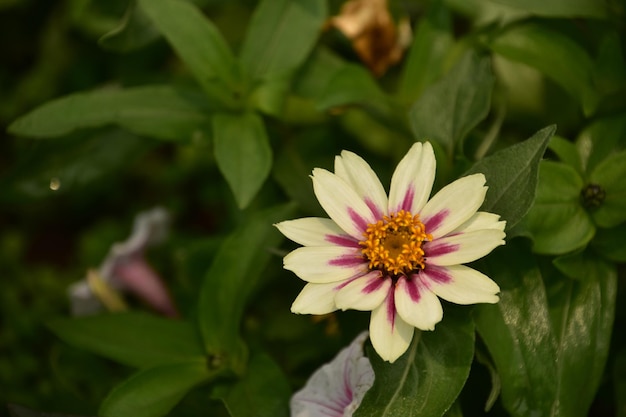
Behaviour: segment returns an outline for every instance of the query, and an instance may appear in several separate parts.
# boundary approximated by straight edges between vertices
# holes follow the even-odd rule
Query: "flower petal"
[[[351,247],[359,247],[358,241],[347,235],[333,220],[324,218],[303,218],[299,219],[285,221],[275,224],[279,231],[289,239],[303,246],[328,246],[335,245]]]
[[[480,303],[496,303],[499,299],[498,295],[500,288],[495,282],[485,275],[478,271],[463,265],[453,265],[455,266],[444,267],[430,266],[420,272],[420,277],[436,295],[448,301],[458,304],[466,305]]]
[[[301,247],[294,250],[284,257],[284,268],[294,272],[297,276],[306,281],[314,283],[327,283],[339,281],[367,273],[368,269],[367,264],[364,260],[359,249],[347,248],[336,246],[330,246],[326,247]]]
[[[332,283],[317,284],[307,283],[292,304],[291,309],[292,312],[298,314],[327,314],[337,310],[334,299],[337,291],[340,286],[337,282],[330,282]]]
[[[389,213],[396,213],[401,210],[405,210],[415,214],[419,212],[427,201],[432,189],[435,176],[436,166],[436,161],[432,146],[429,142],[421,143],[419,142],[414,144],[398,165],[395,170],[391,180],[388,209],[389,207]]]
[[[382,277],[381,271],[373,271],[365,275],[354,280],[338,291],[335,300],[337,307],[343,310],[350,309],[365,311],[371,311],[380,305],[385,299],[388,293],[391,283],[391,279]]]
[[[340,156],[335,157],[335,174],[349,184],[369,207],[372,214],[376,219],[382,218],[387,212],[387,206],[388,202],[385,190],[378,177],[367,162],[359,156],[349,151],[343,151]]]
[[[370,323],[370,339],[375,350],[382,359],[392,363],[406,352],[413,337],[414,327],[404,321],[397,313],[394,298],[394,288],[391,286],[386,300],[372,312]]]
[[[401,318],[409,324],[422,330],[434,330],[435,325],[441,321],[443,317],[443,310],[440,302],[436,295],[431,292],[423,283],[420,279],[418,275],[414,275],[409,279],[402,277],[398,280],[395,292],[396,309]]]
[[[323,208],[339,227],[355,239],[361,240],[368,224],[373,223],[377,220],[373,216],[368,206],[352,187],[341,178],[323,169],[317,168],[313,170],[312,177],[315,195]]]
[[[420,212],[421,221],[425,226],[426,232],[430,234],[435,238],[444,236],[471,218],[477,211],[484,201],[487,189],[484,185],[486,181],[483,174],[473,174],[459,179],[441,189],[438,193],[429,200]]]
[[[485,212],[477,212],[468,220],[464,223],[455,229],[452,233],[457,234],[455,233],[467,232],[486,229],[494,229],[504,231],[506,225],[506,221],[500,221],[500,216],[496,214]]]
[[[433,265],[446,266],[460,264],[470,262],[478,259],[488,254],[496,247],[504,244],[505,232],[495,229],[486,229],[452,235],[424,243],[423,248],[425,253],[426,265]]]

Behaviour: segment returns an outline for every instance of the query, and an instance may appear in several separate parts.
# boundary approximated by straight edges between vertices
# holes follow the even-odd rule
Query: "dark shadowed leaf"
[[[200,94],[167,86],[147,86],[121,90],[102,90],[74,94],[48,102],[16,120],[8,128],[9,132],[16,135],[39,138],[49,138],[62,136],[79,129],[99,127],[114,124],[126,129],[136,134],[165,140],[180,141],[188,140],[195,136],[207,135],[210,126],[208,113],[211,109],[206,99]]]
[[[251,356],[246,373],[236,382],[229,385],[217,386],[212,395],[222,400],[232,417],[287,417],[289,409],[289,400],[291,393],[289,382],[279,366],[266,353],[255,353]]]
[[[205,361],[196,361],[194,362],[163,365],[139,371],[113,389],[101,404],[98,415],[105,417],[158,417],[166,415],[192,388],[214,376],[209,370]]]
[[[537,183],[539,163],[544,153],[550,139],[556,130],[556,126],[550,126],[541,130],[527,140],[499,151],[477,162],[466,174],[483,173],[486,177],[489,188],[481,210],[492,212],[498,214],[507,222],[507,230],[516,225],[528,211],[534,200]]]
[[[206,276],[201,290],[198,311],[198,320],[206,350],[216,361],[227,363],[238,372],[242,374],[246,359],[246,349],[239,335],[240,322],[248,297],[257,286],[265,267],[271,256],[270,250],[280,242],[282,237],[272,224],[287,219],[293,210],[293,205],[273,207],[258,213],[248,219],[223,242]]]
[[[409,115],[409,119],[414,136],[419,140],[430,140],[439,142],[451,156],[456,146],[460,144],[469,131],[488,115],[490,106],[492,89],[494,80],[491,70],[490,58],[486,56],[481,57],[470,51],[439,81],[425,90],[411,108]]]
[[[361,405],[355,413],[355,417],[410,417],[427,416],[440,417],[451,407],[462,388],[469,374],[474,352],[474,327],[468,316],[453,314],[448,311],[444,320],[438,324],[435,331],[431,332],[416,331],[415,338],[408,351],[392,364],[383,361],[369,345],[367,351],[376,375],[374,385],[366,394]]]
[[[212,119],[214,142],[214,151],[218,167],[226,179],[240,208],[245,208],[255,196],[265,181],[270,171],[272,163],[272,152],[262,119],[256,113],[246,113],[242,114],[215,114]]]
[[[60,338],[71,345],[100,355],[129,366],[145,368],[161,364],[203,359],[204,354],[199,336],[195,327],[189,322],[171,320],[140,313],[118,313],[76,318],[58,319],[48,322],[48,327]]]

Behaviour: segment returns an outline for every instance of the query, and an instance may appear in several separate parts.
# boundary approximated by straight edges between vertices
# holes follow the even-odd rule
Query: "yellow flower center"
[[[421,245],[424,240],[432,240],[432,236],[426,233],[424,225],[419,219],[419,215],[413,215],[409,212],[402,210],[397,213],[387,216],[375,223],[369,224],[364,234],[365,239],[358,243],[363,247],[362,252],[369,262],[369,269],[378,269],[389,275],[406,275],[418,268],[424,269],[424,252]]]

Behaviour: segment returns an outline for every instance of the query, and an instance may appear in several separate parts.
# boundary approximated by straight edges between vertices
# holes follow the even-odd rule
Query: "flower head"
[[[375,376],[368,358],[363,355],[363,344],[367,337],[367,332],[363,332],[347,347],[342,350],[330,363],[324,365],[313,374],[302,389],[293,395],[290,405],[292,417],[351,417],[360,404],[365,394],[373,385]]]
[[[74,315],[82,315],[91,314],[101,311],[103,302],[113,308],[120,308],[120,300],[115,291],[120,290],[134,293],[148,303],[156,310],[168,316],[176,316],[177,312],[172,302],[168,292],[157,273],[148,265],[144,257],[146,248],[162,241],[167,234],[169,219],[167,212],[161,208],[155,208],[149,211],[140,213],[135,219],[131,236],[124,242],[114,244],[98,270],[89,272],[87,278],[72,285],[69,290]]]
[[[289,253],[284,259],[284,267],[293,272],[307,283],[292,305],[292,312],[307,314],[324,314],[340,309],[371,311],[370,336],[374,348],[383,359],[393,362],[406,351],[413,337],[414,328],[431,331],[444,315],[438,297],[457,304],[497,303],[499,286],[485,275],[462,264],[481,258],[503,243],[505,223],[495,214],[478,211],[486,196],[485,178],[483,174],[470,175],[459,179],[443,188],[429,200],[435,175],[436,162],[431,143],[415,143],[399,164],[393,174],[388,197],[377,175],[362,158],[352,152],[344,151],[335,160],[335,173],[315,168],[312,177],[315,195],[330,218],[306,218],[282,222],[276,225],[286,237],[304,246]]]

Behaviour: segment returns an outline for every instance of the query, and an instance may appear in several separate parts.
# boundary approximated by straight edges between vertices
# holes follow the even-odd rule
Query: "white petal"
[[[393,288],[391,288],[387,299],[378,307],[372,312],[370,324],[370,339],[375,350],[382,359],[392,363],[406,352],[413,337],[414,327],[407,323],[397,314],[395,306]]]
[[[343,310],[350,309],[365,311],[371,311],[380,305],[385,299],[388,293],[391,282],[391,278],[383,278],[380,271],[373,271],[365,275],[354,280],[338,291],[335,300],[337,307]]]
[[[324,283],[335,282],[367,273],[368,269],[368,263],[364,261],[360,250],[335,246],[327,247],[301,247],[291,252],[283,258],[284,268],[293,272],[303,280],[314,283]]]
[[[366,229],[368,224],[373,223],[377,220],[373,217],[369,208],[363,200],[351,186],[343,180],[334,174],[319,168],[313,170],[312,178],[315,194],[322,207],[341,229],[357,240],[363,240],[363,233]]]
[[[291,307],[291,312],[299,314],[327,314],[336,310],[337,310],[334,299],[339,286],[335,281],[331,283],[317,284],[308,283],[305,286],[296,298]]]
[[[388,206],[390,213],[396,213],[401,210],[405,210],[414,214],[420,211],[428,199],[431,192],[435,176],[436,166],[436,160],[432,146],[428,141],[423,144],[418,142],[414,144],[398,165],[395,170],[391,181]]]
[[[500,221],[500,216],[496,214],[485,212],[477,212],[468,220],[454,230],[452,233],[468,232],[473,231],[487,229],[494,229],[504,231],[506,225],[506,221]]]
[[[429,287],[432,291],[440,297],[446,300],[457,304],[494,303],[498,302],[499,298],[497,294],[500,292],[500,288],[495,282],[485,275],[478,271],[463,265],[457,265],[446,267],[428,267],[424,270],[420,272],[420,277]]]
[[[352,186],[352,187],[368,206],[374,217],[380,219],[383,215],[387,214],[387,196],[385,190],[378,177],[367,162],[359,156],[349,151],[343,151],[340,156],[335,157],[335,174]]]
[[[285,221],[275,224],[279,231],[289,239],[304,246],[327,246],[336,245],[358,247],[358,242],[349,236],[330,219],[322,218],[303,218],[299,219]]]
[[[421,220],[425,225],[427,233],[432,234],[433,238],[444,236],[459,226],[472,217],[483,203],[487,189],[484,185],[486,181],[483,174],[473,174],[459,179],[444,187],[434,196],[425,205],[420,213]]]
[[[351,411],[357,408],[366,392],[373,385],[375,377],[373,370],[368,358],[363,355],[363,344],[367,336],[367,332],[363,332],[346,348],[341,351],[332,361],[315,371],[301,390],[294,394],[290,402],[291,417],[310,417],[347,416],[352,415]]]
[[[398,280],[395,293],[396,308],[401,318],[409,324],[422,330],[434,330],[436,324],[442,320],[443,316],[443,310],[440,302],[436,295],[431,292],[420,280],[417,274],[410,279],[402,277]]]
[[[460,264],[474,261],[488,254],[496,247],[504,244],[505,232],[495,229],[485,229],[452,235],[424,243],[423,247],[427,265],[433,265],[446,266]]]

